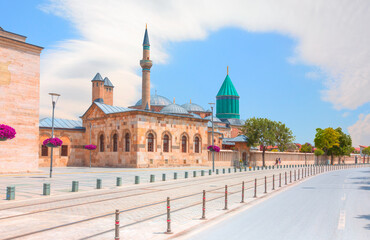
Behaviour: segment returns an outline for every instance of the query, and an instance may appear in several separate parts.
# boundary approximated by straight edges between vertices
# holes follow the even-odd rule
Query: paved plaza
[[[161,169],[96,169],[78,168],[56,169],[52,180],[48,179],[47,169],[42,169],[41,173],[31,174],[5,175],[1,177],[1,184],[8,184],[16,180],[16,200],[9,201],[3,200],[0,205],[0,239],[112,239],[114,235],[114,213],[116,209],[120,209],[120,229],[121,239],[163,239],[181,237],[188,230],[205,224],[249,205],[241,204],[242,196],[242,181],[245,181],[245,203],[251,203],[301,182],[303,172],[303,180],[308,179],[314,174],[328,170],[327,167],[288,168],[270,169],[234,172],[232,168],[230,174],[226,168],[223,175],[223,169],[219,169],[219,174],[201,176],[201,168]],[[171,198],[171,229],[174,234],[164,234],[167,228],[166,221],[166,197]],[[42,182],[50,182],[52,189],[51,196],[42,196]],[[200,220],[202,213],[202,190],[206,190],[206,220]],[[80,192],[71,192],[71,180],[81,181]],[[96,178],[101,178],[103,182],[103,189],[96,189]],[[115,181],[118,176],[123,178],[123,186],[115,187]],[[228,186],[227,210],[225,210],[225,185]],[[141,176],[141,184],[134,184],[134,176]],[[156,182],[149,184],[150,174],[155,174]],[[173,179],[173,172],[178,172],[178,180]],[[257,179],[256,198],[254,196],[255,179]],[[166,181],[162,181],[163,172],[167,177]],[[183,178],[187,171],[189,179]],[[193,178],[193,171],[197,172],[197,176]],[[265,190],[265,175],[267,194]],[[289,181],[292,173],[292,182]],[[287,176],[285,183],[285,172]]]

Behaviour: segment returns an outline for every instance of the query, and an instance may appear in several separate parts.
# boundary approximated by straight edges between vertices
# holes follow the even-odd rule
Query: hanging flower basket
[[[57,138],[49,138],[43,141],[43,145],[48,147],[52,147],[52,148],[61,146],[63,142],[61,139]]]
[[[94,150],[98,147],[95,145],[91,144],[89,145],[85,145],[84,148],[88,150]]]
[[[5,141],[9,139],[13,139],[14,138],[16,133],[15,129],[9,126],[4,124],[0,124],[0,141]]]
[[[210,147],[209,145],[207,149],[212,152],[220,152],[220,148],[218,146],[214,145],[210,145]]]

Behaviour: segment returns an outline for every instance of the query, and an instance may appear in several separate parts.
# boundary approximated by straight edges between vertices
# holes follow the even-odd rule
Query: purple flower
[[[16,133],[15,129],[7,125],[1,124],[0,125],[0,138],[5,139],[3,138],[8,139],[12,139],[14,138]]]
[[[210,147],[209,145],[207,149],[211,151],[220,152],[220,148],[218,146],[214,145],[210,145]]]
[[[49,138],[43,141],[43,145],[48,145],[46,144],[50,143],[55,146],[61,146],[63,142],[61,139],[57,138]]]
[[[90,150],[94,150],[98,147],[95,145],[91,144],[89,145],[85,145],[84,148]]]

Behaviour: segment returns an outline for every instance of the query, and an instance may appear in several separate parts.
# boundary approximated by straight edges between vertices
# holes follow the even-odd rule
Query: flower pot
[[[47,143],[46,146],[49,147],[54,148],[59,146],[56,146],[51,143]]]
[[[0,141],[6,141],[8,139],[6,138],[0,138]]]

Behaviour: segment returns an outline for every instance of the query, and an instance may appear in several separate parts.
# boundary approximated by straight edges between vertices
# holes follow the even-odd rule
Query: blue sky
[[[341,127],[346,133],[348,128],[359,123],[359,115],[369,116],[370,105],[368,100],[358,106],[351,107],[351,102],[343,102],[337,108],[335,98],[324,99],[342,84],[338,79],[333,82],[333,76],[328,75],[333,69],[327,64],[320,62],[320,55],[305,57],[305,37],[284,31],[245,29],[236,25],[212,27],[203,32],[201,28],[178,24],[180,26],[167,26],[157,23],[162,18],[154,13],[144,22],[149,22],[149,33],[151,44],[153,65],[151,73],[152,93],[156,89],[159,95],[165,96],[171,100],[176,96],[176,103],[183,104],[191,100],[207,109],[209,102],[215,102],[215,97],[226,75],[226,65],[230,68],[230,76],[240,96],[240,111],[242,120],[251,117],[264,117],[283,122],[291,129],[296,137],[296,143],[313,142],[316,128]],[[115,26],[111,19],[102,17],[100,21],[87,18],[91,10],[82,7],[84,1],[79,2],[80,6],[73,6],[60,1],[0,1],[0,7],[7,10],[0,15],[0,26],[6,30],[28,36],[27,42],[44,47],[41,69],[41,115],[47,115],[50,109],[49,102],[45,97],[47,90],[56,88],[63,94],[58,104],[60,108],[59,117],[78,118],[90,104],[90,79],[98,71],[109,77],[115,86],[115,104],[123,106],[134,104],[140,97],[141,70],[139,64],[141,56],[141,46],[145,25],[130,19],[124,19]],[[92,49],[97,52],[84,55],[72,50],[91,43],[97,44]],[[78,100],[82,107],[71,110],[70,104]],[[107,47],[114,44],[118,53],[110,53]],[[65,65],[69,57],[76,61],[72,66]],[[369,135],[357,137],[357,141],[369,140]],[[121,31],[122,41],[116,37],[116,31]],[[353,127],[352,134],[359,134],[358,128]],[[140,14],[138,8],[133,8],[132,12]],[[94,31],[102,31],[98,35],[92,36]],[[338,91],[338,95],[342,96],[347,93]],[[130,32],[132,25],[139,26]],[[171,33],[171,27],[174,32],[179,31],[178,35]],[[361,126],[367,126],[367,122],[362,121]],[[69,71],[66,79],[63,71]],[[325,93],[329,88],[332,92]],[[98,20],[100,15],[95,13]],[[82,11],[86,13],[86,20]],[[95,55],[101,56],[98,60]]]

